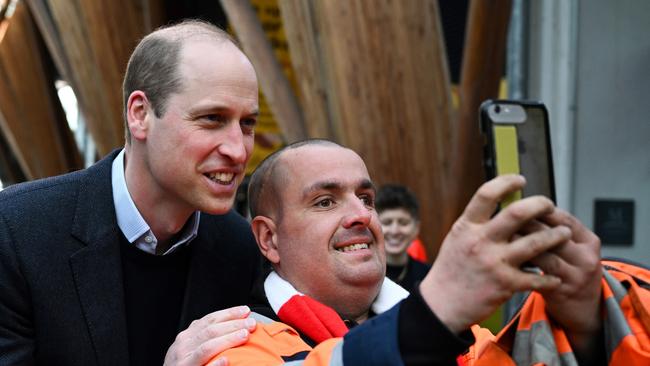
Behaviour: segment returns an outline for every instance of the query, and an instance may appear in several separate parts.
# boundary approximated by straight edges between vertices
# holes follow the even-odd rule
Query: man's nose
[[[244,139],[245,139],[243,131],[242,131],[238,121],[230,121],[225,128],[225,135],[223,141],[219,144],[218,149],[219,153],[229,158],[233,163],[240,164],[246,163],[247,153]]]
[[[350,228],[356,226],[362,226],[367,227],[370,223],[372,217],[372,213],[368,208],[362,201],[356,198],[349,204],[349,211],[344,219],[343,226],[346,228]]]

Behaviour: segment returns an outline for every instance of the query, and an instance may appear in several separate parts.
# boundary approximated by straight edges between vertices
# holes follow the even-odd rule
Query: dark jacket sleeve
[[[9,227],[0,208],[0,365],[29,365],[35,362],[33,358],[34,348],[34,336],[30,305],[28,301],[28,291],[26,282],[21,273]]]
[[[450,332],[428,307],[416,287],[412,294],[403,301],[388,311],[375,317],[352,329],[344,338],[343,351],[343,358],[345,366],[361,365],[456,365],[456,357],[463,353],[474,342],[474,338],[469,330],[457,336]]]

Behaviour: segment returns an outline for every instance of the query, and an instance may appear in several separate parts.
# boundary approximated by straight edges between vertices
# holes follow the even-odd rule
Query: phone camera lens
[[[495,113],[498,113],[496,114],[500,113],[501,109],[500,105],[496,105],[494,108]]]

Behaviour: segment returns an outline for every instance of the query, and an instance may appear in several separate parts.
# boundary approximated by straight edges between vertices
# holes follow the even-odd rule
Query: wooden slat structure
[[[115,0],[111,1],[79,0],[56,1],[52,0],[29,0],[28,3],[34,14],[42,33],[47,34],[46,41],[48,48],[53,55],[62,76],[74,88],[78,101],[80,110],[101,156],[124,144],[124,129],[121,84],[128,57],[140,38],[149,31],[152,24],[151,13],[143,13],[160,9],[150,1]]]
[[[307,136],[301,110],[290,84],[285,76],[279,63],[275,57],[271,46],[265,35],[259,20],[253,8],[249,2],[237,0],[222,0],[220,1],[243,48],[255,67],[258,77],[258,81],[271,110],[287,142],[292,142],[305,139]]]
[[[4,166],[9,165],[10,177],[18,177],[23,176],[27,179],[34,179],[58,174],[80,168],[81,160],[61,107],[57,100],[55,86],[55,72],[50,62],[42,40],[25,4],[19,2],[10,21],[5,20],[0,26],[0,102],[0,126],[9,151],[13,153],[21,172],[12,169],[8,157],[3,158]]]
[[[278,0],[296,79],[298,104],[273,59],[268,44],[260,35],[261,27],[251,15],[251,7],[241,1],[221,0],[245,49],[257,68],[262,88],[287,142],[308,136],[331,138],[360,152],[377,184],[396,182],[410,186],[420,198],[422,210],[422,236],[433,258],[443,236],[482,179],[481,144],[478,134],[477,109],[483,99],[496,97],[502,70],[511,0],[471,1],[460,85],[460,104],[458,110],[452,106],[451,87],[437,0],[400,1],[378,0],[331,1],[327,0]],[[55,174],[76,167],[77,161],[69,156],[70,142],[63,142],[66,136],[50,141],[43,136],[57,136],[66,131],[55,96],[42,85],[52,85],[54,76],[38,70],[47,70],[50,57],[60,76],[73,87],[87,125],[101,156],[123,144],[123,129],[121,83],[128,56],[141,37],[174,15],[165,13],[175,6],[161,0],[26,0],[20,3],[12,22],[12,29],[25,28],[19,41],[1,40],[0,49],[11,48],[12,52],[0,52],[3,87],[0,91],[0,121],[5,139],[16,159],[0,159],[0,166],[9,167],[16,160],[28,179]],[[29,17],[25,2],[31,11],[47,47],[25,47],[39,38]],[[196,8],[219,7],[220,2],[197,0]],[[55,168],[39,171],[49,159],[60,159]],[[35,75],[41,87],[28,86],[26,75]]]
[[[328,101],[328,79],[326,64],[326,60],[321,59],[321,50],[317,29],[318,16],[313,13],[316,11],[314,2],[302,1],[280,0],[281,10],[285,32],[289,40],[292,65],[296,75],[301,75],[297,80],[300,98],[308,136],[340,141],[341,135],[334,124],[336,120],[332,115]]]
[[[453,112],[451,103],[450,84],[439,17],[437,0],[398,2],[363,0],[339,1],[318,1],[282,0],[280,4],[293,61],[297,71],[304,112],[312,137],[329,137],[341,142],[359,152],[366,162],[373,178],[377,183],[398,182],[408,185],[416,192],[422,204],[422,236],[430,243],[438,243],[450,219],[443,208],[448,191]]]
[[[512,0],[503,0],[485,1],[475,0],[470,3],[461,74],[461,81],[459,89],[460,109],[456,126],[456,139],[453,146],[455,163],[453,165],[452,178],[456,183],[453,195],[453,201],[449,207],[456,215],[461,213],[462,209],[469,200],[472,194],[484,180],[484,170],[481,163],[483,142],[481,139],[478,124],[478,109],[483,100],[497,97],[505,63],[505,52],[508,26],[512,5]]]

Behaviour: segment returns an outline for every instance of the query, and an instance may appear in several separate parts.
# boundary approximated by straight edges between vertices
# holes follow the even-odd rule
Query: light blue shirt
[[[141,250],[155,255],[158,241],[150,227],[141,215],[134,203],[127,187],[124,172],[124,159],[125,151],[123,149],[114,160],[112,164],[112,181],[113,199],[116,212],[118,226],[128,241]],[[200,212],[196,211],[189,219],[183,228],[178,241],[171,246],[163,255],[170,254],[180,247],[187,244],[197,236],[200,216]]]

